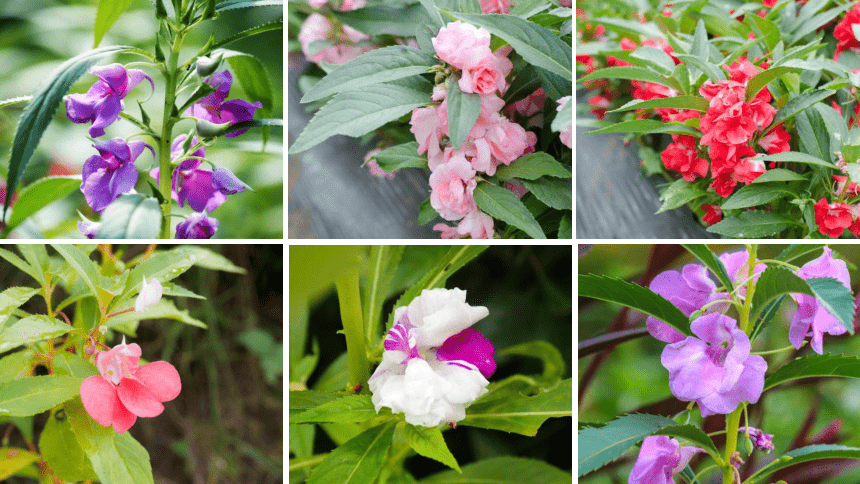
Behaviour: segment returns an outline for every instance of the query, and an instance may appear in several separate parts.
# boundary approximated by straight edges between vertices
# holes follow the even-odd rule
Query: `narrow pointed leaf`
[[[24,378],[3,384],[0,388],[0,415],[7,416],[32,416],[47,410],[78,395],[80,391],[81,379],[69,376],[53,375]]]
[[[571,475],[543,461],[518,457],[505,456],[486,459],[462,467],[462,475],[453,470],[434,474],[420,481],[423,484],[516,484],[529,483],[552,484],[569,484],[573,481]]]
[[[661,416],[642,414],[634,414],[620,417],[599,428],[590,427],[582,429],[578,436],[578,476],[582,476],[600,468],[619,457],[629,449],[645,438],[665,428],[676,426],[677,422]]]
[[[860,448],[837,445],[811,445],[790,451],[776,459],[774,462],[766,466],[751,476],[744,482],[748,484],[754,484],[770,482],[766,477],[776,471],[795,465],[815,460],[840,458],[847,459],[860,459]]]
[[[406,441],[418,454],[438,461],[459,472],[462,472],[455,458],[451,453],[446,444],[441,431],[438,427],[428,427],[414,426],[410,424],[406,424],[405,431]]]
[[[477,401],[466,409],[466,418],[457,424],[461,425],[500,430],[530,436],[535,436],[539,428],[548,418],[557,417],[572,417],[572,394],[571,379],[562,382],[554,389],[535,396],[529,397],[522,396],[518,397],[494,399],[486,402]]]
[[[829,354],[812,355],[796,359],[782,366],[766,378],[764,387],[765,391],[784,383],[798,379],[822,377],[842,377],[860,379],[860,358],[853,356]]]
[[[289,416],[289,424],[297,424],[327,422],[342,423],[358,423],[368,420],[376,415],[376,412],[370,395],[349,395],[327,402],[315,407],[310,408],[298,414]]]
[[[474,198],[478,207],[492,217],[503,221],[521,230],[534,239],[546,239],[546,236],[534,217],[517,197],[510,191],[492,184],[482,182],[477,185],[474,192]]]
[[[370,428],[332,451],[312,472],[307,484],[327,484],[331,483],[354,484],[372,484],[381,470],[389,451],[394,431],[394,425],[390,423]]]
[[[580,297],[587,297],[617,303],[646,313],[670,325],[683,334],[689,335],[689,324],[687,316],[679,309],[666,299],[647,288],[613,277],[598,275],[580,274],[578,281],[578,291]]]

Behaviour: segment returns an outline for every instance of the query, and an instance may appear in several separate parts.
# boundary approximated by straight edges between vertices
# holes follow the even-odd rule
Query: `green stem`
[[[337,278],[336,285],[342,321],[347,344],[349,379],[349,387],[354,388],[359,384],[362,389],[366,388],[369,375],[369,364],[366,347],[359,288],[359,273],[357,267]]]
[[[765,355],[774,354],[778,353],[798,349],[793,346],[794,345],[790,345],[779,349],[759,352],[751,352],[750,355]],[[802,341],[801,348],[807,344],[807,341]]]
[[[159,140],[159,190],[165,201],[161,204],[162,212],[162,224],[160,238],[167,239],[171,238],[170,229],[170,220],[172,204],[171,190],[172,186],[172,169],[170,155],[170,144],[172,140],[172,131],[177,120],[172,116],[175,105],[178,73],[177,64],[183,40],[184,32],[180,30],[174,40],[170,56],[167,62],[165,73],[166,81],[166,89],[162,127],[162,133]]]

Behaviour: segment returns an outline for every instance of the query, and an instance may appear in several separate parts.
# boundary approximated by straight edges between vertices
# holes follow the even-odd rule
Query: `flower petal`
[[[83,381],[80,388],[81,399],[86,411],[96,422],[105,427],[110,426],[113,420],[114,408],[118,404],[116,387],[112,384],[100,376],[90,376]]]
[[[121,402],[129,411],[138,416],[143,417],[153,417],[158,415],[163,412],[164,408],[153,393],[143,383],[131,378],[123,378],[117,388],[117,394]]]
[[[135,374],[135,378],[148,388],[160,402],[170,401],[176,398],[181,391],[181,381],[178,373],[174,366],[167,362],[163,361],[156,361],[140,366]]]
[[[116,432],[121,433],[125,432],[136,422],[137,416],[135,415],[124,406],[121,401],[117,400],[112,418],[113,427]]]

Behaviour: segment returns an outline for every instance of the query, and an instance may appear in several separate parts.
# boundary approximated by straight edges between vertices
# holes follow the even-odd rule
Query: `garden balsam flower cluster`
[[[860,175],[860,141],[857,52],[860,48],[853,31],[860,23],[860,3],[849,4],[764,1],[761,6],[749,3],[732,10],[685,4],[667,5],[661,10],[639,11],[622,5],[610,15],[595,4],[581,5],[577,11],[578,66],[583,87],[592,91],[588,103],[600,129],[594,133],[626,133],[637,142],[643,171],[649,175],[662,175],[671,182],[661,191],[662,211],[689,205],[710,231],[727,237],[754,238],[773,236],[823,238],[839,238],[847,233],[860,236],[860,191],[856,190]],[[623,22],[636,22],[637,28],[620,28]]]
[[[722,473],[724,483],[758,483],[776,469],[765,471],[777,463],[782,468],[793,464],[785,456],[756,469],[745,469],[744,456],[758,449],[769,453],[776,448],[773,435],[753,425],[751,407],[758,403],[764,392],[784,381],[824,375],[854,376],[832,369],[856,360],[854,356],[825,353],[825,338],[853,333],[855,308],[848,265],[825,246],[790,246],[775,259],[759,260],[757,245],[716,257],[705,245],[687,247],[703,263],[690,263],[677,270],[667,270],[654,277],[648,288],[637,292],[637,301],[622,303],[647,312],[646,332],[666,345],[660,355],[660,363],[666,371],[668,391],[677,399],[690,405],[673,419],[658,416],[631,414],[605,426],[580,430],[580,471],[590,472],[620,455],[623,450],[611,450],[613,440],[642,430],[644,439],[628,479],[629,484],[675,483],[677,474],[684,473],[683,482],[694,482],[688,464],[694,455],[708,453],[716,465],[703,465],[697,478],[701,483],[709,469]],[[610,295],[612,289],[631,291],[630,284],[610,278],[580,275],[580,295],[618,302],[626,299]],[[768,326],[778,325],[783,313],[778,309],[788,300],[797,308],[787,325],[787,346],[766,352],[756,348]],[[688,422],[696,406],[702,418],[725,415],[725,452],[721,454],[710,437]],[[681,311],[677,318],[661,318],[653,305],[671,304],[672,311]],[[813,354],[786,359],[771,355],[799,350],[808,344]],[[819,256],[797,267],[792,259],[822,250]],[[789,452],[789,456],[821,451],[813,446]],[[860,449],[839,447],[853,452],[849,457],[860,458]],[[612,340],[611,334],[599,337],[604,343]],[[746,445],[738,448],[738,435]],[[771,368],[777,361],[783,367]],[[602,292],[593,292],[602,285]],[[741,475],[752,476],[746,481]]]
[[[458,289],[426,289],[408,305],[395,310],[396,323],[385,338],[382,362],[367,382],[373,395],[372,401],[378,413],[382,407],[390,408],[393,413],[403,413],[408,424],[434,428],[443,423],[453,424],[465,418],[465,408],[487,391],[488,380],[496,368],[493,345],[477,331],[469,327],[489,314],[486,307],[473,307],[466,303],[466,291]]]

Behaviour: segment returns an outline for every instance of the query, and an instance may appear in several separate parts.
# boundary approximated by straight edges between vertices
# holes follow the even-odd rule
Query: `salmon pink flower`
[[[141,350],[137,344],[126,345],[124,341],[112,349],[99,352],[96,358],[96,365],[101,375],[89,377],[82,382],[80,390],[82,402],[87,412],[96,422],[105,427],[113,425],[115,432],[124,433],[136,422],[137,417],[154,417],[162,413],[164,409],[162,403],[175,399],[181,391],[181,382],[178,372],[169,362],[158,361],[139,366]]]
[[[119,63],[109,65],[92,67],[89,72],[100,79],[90,88],[86,94],[71,94],[67,97],[66,104],[67,116],[72,122],[79,123],[92,122],[89,132],[91,137],[96,138],[105,134],[104,128],[115,122],[123,108],[123,100],[131,90],[144,79],[148,80],[154,89],[154,84],[151,78],[142,71],[137,69],[127,69]]]

